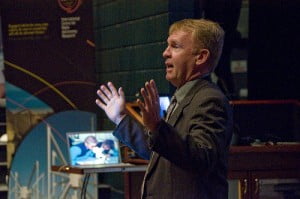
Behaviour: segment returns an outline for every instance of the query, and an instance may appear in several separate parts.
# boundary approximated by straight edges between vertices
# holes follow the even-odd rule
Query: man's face
[[[86,148],[90,150],[91,150],[95,147],[96,147],[97,144],[95,143],[85,143]]]
[[[165,57],[166,73],[166,79],[172,83],[176,88],[180,87],[188,81],[192,80],[195,76],[195,70],[197,55],[193,51],[194,47],[193,45],[192,34],[186,32],[180,31],[176,31],[169,35],[167,41],[168,45],[163,54],[164,59]]]
[[[107,144],[103,144],[102,146],[104,150],[109,150],[110,148],[111,147]]]

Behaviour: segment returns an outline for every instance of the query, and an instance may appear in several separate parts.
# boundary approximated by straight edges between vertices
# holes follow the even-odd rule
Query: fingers
[[[156,100],[159,100],[159,95],[157,87],[155,82],[152,78],[152,80],[150,80],[150,83],[152,87]]]
[[[142,112],[145,112],[145,106],[143,102],[139,99],[137,99],[137,102],[139,107]]]
[[[140,100],[137,101],[139,105],[141,110],[143,111],[147,111],[147,112],[155,110],[158,106],[159,108],[159,97],[156,85],[155,84],[154,80],[150,80],[150,82],[146,82],[145,84],[145,88],[141,88],[140,92],[143,98],[144,103],[140,102],[142,101]]]
[[[119,96],[119,95],[116,88],[115,87],[112,82],[108,82],[107,85],[108,86],[102,85],[101,84],[100,88],[97,92],[98,95],[104,103],[108,103],[113,96]]]
[[[142,92],[143,91],[141,88],[141,92],[147,106],[148,105],[157,105],[159,102],[159,97],[158,93],[154,80],[151,80],[150,83],[148,82],[145,83],[145,87],[146,91]]]
[[[106,106],[105,104],[100,101],[102,100],[96,99],[95,103],[102,109],[105,110]]]
[[[110,86],[109,88],[110,88],[109,90],[106,86],[102,85],[100,88],[102,91],[106,96],[108,100],[112,98],[113,96],[111,89],[110,87],[112,87],[113,88],[115,87],[112,85],[113,84],[109,82],[108,85]],[[115,92],[116,94],[116,91]]]
[[[154,80],[150,80],[150,82],[147,87],[147,91],[149,94],[153,102],[157,102],[159,101],[159,97],[156,85]]]
[[[151,102],[147,94],[145,89],[143,88],[141,88],[140,92],[143,98],[144,102],[144,106],[150,107],[149,106]]]
[[[119,94],[121,98],[125,99],[125,94],[121,86],[118,90],[118,94]]]
[[[103,102],[107,104],[109,102],[109,98],[107,96],[104,92],[105,91],[103,91],[105,87],[106,89],[106,87],[102,85],[102,87],[101,85],[99,90],[97,90],[97,94]]]
[[[112,82],[108,82],[108,84],[107,84],[113,96],[119,95],[118,94],[117,89],[115,87]]]

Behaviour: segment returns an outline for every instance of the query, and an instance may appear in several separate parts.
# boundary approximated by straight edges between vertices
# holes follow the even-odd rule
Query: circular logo
[[[61,8],[68,13],[72,13],[76,11],[82,3],[82,0],[58,0],[58,2]]]

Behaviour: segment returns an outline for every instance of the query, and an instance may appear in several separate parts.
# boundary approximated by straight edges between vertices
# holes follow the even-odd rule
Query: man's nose
[[[169,48],[168,46],[163,52],[162,55],[164,58],[170,57],[170,53]]]

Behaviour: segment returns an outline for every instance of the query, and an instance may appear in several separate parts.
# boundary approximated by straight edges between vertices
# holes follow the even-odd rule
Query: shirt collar
[[[184,98],[192,88],[200,79],[196,79],[194,80],[186,82],[186,83],[182,86],[175,91],[174,95],[176,99],[178,104],[180,104]]]

